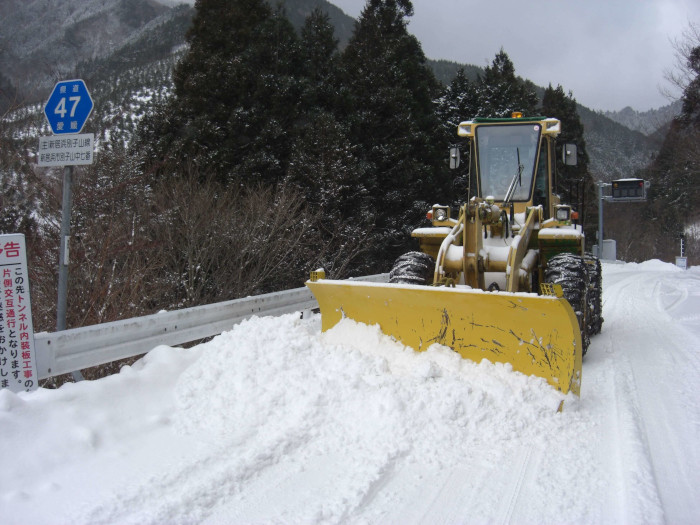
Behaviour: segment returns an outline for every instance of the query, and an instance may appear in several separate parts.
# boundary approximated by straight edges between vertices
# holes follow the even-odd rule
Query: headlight
[[[558,221],[566,221],[570,220],[570,208],[566,207],[561,207],[563,208],[557,208],[555,216]]]
[[[435,217],[437,221],[445,221],[447,218],[447,213],[445,209],[441,208],[440,208],[435,211]]]

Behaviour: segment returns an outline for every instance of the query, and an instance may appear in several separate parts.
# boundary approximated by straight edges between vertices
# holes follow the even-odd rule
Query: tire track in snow
[[[631,521],[661,523],[691,523],[696,510],[689,507],[689,502],[696,499],[689,490],[700,485],[700,476],[697,472],[699,458],[697,448],[684,446],[690,441],[700,442],[700,428],[697,423],[700,412],[693,391],[700,382],[696,355],[687,348],[677,346],[669,331],[685,330],[668,312],[669,308],[678,309],[688,297],[677,284],[678,274],[666,271],[660,279],[657,272],[640,271],[612,279],[614,284],[605,286],[613,300],[610,305],[613,316],[607,317],[604,332],[610,340],[609,347],[613,349],[611,362],[614,369],[614,399],[621,423],[619,446],[623,459],[627,459],[625,481],[636,493],[641,486],[645,495],[641,502],[628,502],[624,509],[633,515]],[[669,290],[677,295],[670,303],[659,295]],[[697,340],[688,332],[690,348],[697,347]],[[638,513],[640,505],[645,513]],[[652,511],[658,504],[659,512]]]
[[[644,421],[638,406],[638,394],[629,363],[626,359],[614,359],[612,398],[614,402],[618,453],[616,454],[625,490],[619,496],[625,503],[620,510],[620,523],[664,523],[664,517],[658,484],[652,465],[652,456]],[[631,494],[638,495],[634,501],[629,498]]]
[[[541,455],[541,450],[533,454],[533,447],[522,448],[520,455],[520,459],[516,462],[516,466],[513,470],[512,486],[506,492],[506,504],[501,508],[502,514],[497,522],[506,525],[510,523],[519,498],[520,498],[524,482],[531,479],[535,468],[540,463]]]
[[[634,308],[635,296],[639,286],[639,275],[625,273],[623,277],[612,284],[604,282],[604,293],[613,298],[606,302],[613,315],[606,317],[606,324],[598,338],[605,340],[605,346],[610,356],[606,363],[610,370],[607,376],[610,383],[607,389],[614,415],[609,421],[614,425],[615,451],[612,455],[618,465],[618,485],[620,492],[616,495],[618,516],[617,521],[624,523],[664,523],[664,518],[658,485],[653,470],[645,425],[640,410],[629,354],[641,348],[633,340],[638,325],[637,318],[629,315]]]
[[[226,447],[189,457],[185,460],[174,463],[157,478],[149,478],[127,487],[107,501],[98,504],[74,517],[73,522],[95,524],[110,523],[158,524],[203,522],[224,502],[233,498],[264,471],[284,465],[290,470],[295,470],[294,461],[303,440],[279,436],[275,439],[260,439],[257,446],[249,446],[246,454],[234,454]]]

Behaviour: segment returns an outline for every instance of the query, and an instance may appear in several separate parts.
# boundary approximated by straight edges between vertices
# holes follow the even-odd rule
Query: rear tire
[[[590,341],[588,329],[588,273],[586,263],[582,257],[571,253],[562,253],[553,257],[548,261],[544,276],[544,282],[558,284],[562,286],[564,297],[572,307],[577,317],[582,341],[582,355],[586,354]]]
[[[435,267],[435,262],[431,256],[422,252],[412,251],[404,254],[397,258],[389,275],[389,282],[395,284],[404,284],[427,285],[432,283]]]
[[[588,301],[589,314],[588,327],[589,336],[595,335],[601,332],[603,322],[602,311],[602,270],[600,260],[591,254],[585,254],[585,260],[587,267],[589,280]]]

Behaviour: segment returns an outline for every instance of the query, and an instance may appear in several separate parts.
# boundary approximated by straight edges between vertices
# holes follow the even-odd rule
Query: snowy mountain
[[[638,112],[628,106],[621,110],[615,112],[607,111],[603,113],[606,117],[627,127],[632,130],[641,132],[645,135],[650,136],[662,130],[664,135],[667,127],[671,120],[680,114],[682,104],[679,100],[672,103],[659,109],[654,109],[644,112]]]
[[[3,21],[0,43],[0,67],[3,72],[28,99],[43,98],[45,89],[50,89],[56,81],[72,77],[77,64],[85,60],[91,60],[111,54],[140,35],[153,29],[154,25],[170,17],[173,10],[154,0],[65,0],[59,2],[48,2],[44,0],[4,0],[0,5],[0,17]]]
[[[163,59],[162,46],[166,43],[171,45],[166,51],[183,43],[187,26],[176,21],[184,17],[190,20],[194,12],[193,3],[153,0],[66,0],[50,3],[45,0],[4,0],[0,5],[0,17],[3,21],[0,37],[0,70],[3,76],[10,80],[27,101],[41,101],[57,81],[81,75],[87,82],[96,74],[89,66],[96,62],[107,62],[119,69],[114,59],[125,58],[124,54],[134,53],[134,48],[139,49],[142,55],[153,61]],[[288,0],[283,4],[288,17],[295,27],[301,27],[305,19],[315,6],[325,9],[336,29],[336,35],[342,47],[347,42],[353,30],[354,20],[335,6],[323,0]]]
[[[697,488],[700,484],[700,359],[700,272],[652,260],[641,264],[603,264],[605,323],[601,334],[593,338],[583,364],[581,399],[567,397],[563,413],[555,412],[561,397],[542,380],[515,373],[505,366],[463,360],[442,346],[417,354],[380,335],[376,329],[346,321],[321,335],[318,315],[302,321],[298,315],[250,319],[209,342],[187,350],[159,346],[134,365],[111,377],[22,394],[0,391],[0,458],[5,473],[0,482],[0,506],[5,524],[116,524],[385,523],[690,524],[698,521]]]

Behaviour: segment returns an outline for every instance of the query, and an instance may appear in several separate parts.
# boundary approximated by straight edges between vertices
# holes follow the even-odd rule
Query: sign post
[[[612,183],[597,182],[598,192],[599,211],[598,222],[598,247],[596,256],[602,259],[604,238],[603,240],[603,205],[604,201],[613,202],[642,202],[647,200],[647,191],[650,186],[650,182],[642,179],[634,178],[613,180]],[[611,195],[604,196],[604,188],[612,188]]]
[[[60,239],[59,254],[59,273],[58,292],[57,315],[57,331],[61,331],[66,329],[67,306],[67,294],[68,276],[69,254],[70,220],[72,204],[72,184],[73,170],[72,166],[66,166],[64,170],[62,204],[62,215]]]
[[[57,315],[57,331],[66,330],[70,223],[72,200],[73,165],[91,164],[93,160],[94,134],[80,134],[94,106],[92,99],[83,80],[76,79],[58,82],[54,88],[44,108],[44,113],[55,136],[49,137],[40,137],[38,162],[40,166],[64,166],[62,214],[59,255],[59,273]],[[75,380],[83,379],[78,370],[72,374]]]
[[[683,231],[680,235],[680,256],[675,256],[675,262],[676,266],[685,270],[687,269],[687,258],[685,255],[685,234]]]

